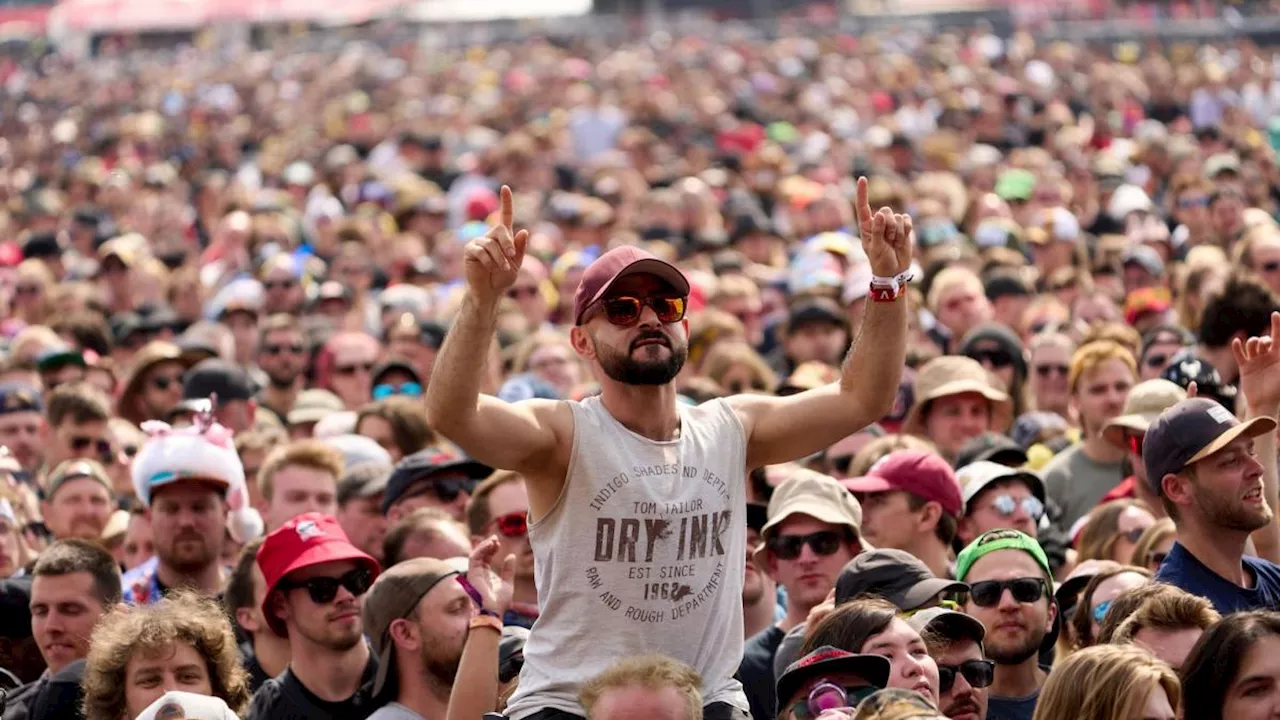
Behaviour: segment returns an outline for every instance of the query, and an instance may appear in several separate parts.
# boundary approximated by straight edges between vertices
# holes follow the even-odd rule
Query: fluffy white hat
[[[154,488],[183,479],[197,478],[224,485],[228,492],[228,500],[233,509],[245,505],[245,477],[243,467],[233,445],[231,431],[208,418],[200,418],[191,426],[176,429],[163,422],[149,421],[142,424],[142,430],[150,436],[139,451],[132,468],[132,479],[136,495],[149,506]]]

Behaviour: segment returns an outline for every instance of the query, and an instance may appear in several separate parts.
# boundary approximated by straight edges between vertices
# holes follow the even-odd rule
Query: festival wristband
[[[498,613],[484,607],[483,600],[479,592],[468,580],[464,575],[460,574],[456,576],[458,582],[471,599],[478,610],[481,617],[497,618],[501,622],[501,617]]]
[[[503,625],[501,620],[495,616],[485,615],[481,614],[471,618],[469,626],[471,629],[482,628],[490,628],[495,630],[501,634],[503,631]]]

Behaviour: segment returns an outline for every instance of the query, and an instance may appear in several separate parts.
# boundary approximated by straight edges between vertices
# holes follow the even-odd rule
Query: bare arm
[[[426,409],[431,427],[479,461],[494,467],[522,471],[544,460],[555,450],[557,437],[550,420],[559,404],[543,401],[508,403],[480,393],[495,333],[499,301],[515,279],[522,261],[527,231],[511,234],[511,192],[504,186],[502,193],[502,222],[482,238],[471,241],[466,247],[464,262],[467,285],[459,312],[436,360],[426,395]]]
[[[478,720],[486,713],[495,711],[499,692],[499,645],[503,635],[500,631],[488,627],[471,629],[468,634],[451,692],[446,719],[451,720]],[[496,537],[490,537],[477,546],[472,553],[467,577],[472,586],[480,593],[485,609],[491,610],[501,616],[510,605],[515,564],[515,556],[507,556],[501,570],[501,578],[495,583],[490,564],[499,549]]]
[[[883,417],[892,407],[905,360],[908,319],[905,292],[892,302],[870,302],[858,337],[845,360],[840,382],[787,397],[744,395],[732,397],[730,402],[743,421],[748,435],[747,462],[749,468],[794,460],[817,452]],[[856,208],[864,245],[876,276],[891,277],[907,270],[912,259],[911,218],[893,213],[886,207],[873,215],[867,201],[866,179],[859,179]]]
[[[1232,349],[1241,372],[1240,385],[1246,404],[1246,419],[1263,416],[1275,418],[1280,406],[1280,343],[1272,340],[1280,336],[1280,313],[1272,313],[1271,337],[1255,337],[1243,342],[1235,339]],[[1256,438],[1254,447],[1259,461],[1263,468],[1263,498],[1274,514],[1280,511],[1280,472],[1278,468],[1276,435],[1272,432]],[[1254,532],[1251,536],[1257,556],[1272,562],[1280,563],[1280,518],[1273,518],[1273,522]]]

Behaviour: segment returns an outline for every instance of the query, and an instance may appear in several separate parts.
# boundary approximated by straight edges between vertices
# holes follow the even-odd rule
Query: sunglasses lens
[[[820,532],[809,536],[808,541],[810,546],[817,555],[828,556],[834,554],[839,548],[840,542],[840,538],[838,534],[833,532]]]
[[[1038,601],[1042,594],[1042,585],[1039,581],[1027,578],[1013,580],[1010,582],[1009,587],[1013,595],[1014,599],[1021,603],[1032,603]]]
[[[371,584],[371,574],[366,570],[362,569],[358,569],[345,574],[340,581],[342,586],[346,589],[354,596],[358,597],[364,594],[369,588]]]
[[[394,394],[394,388],[388,384],[379,384],[373,388],[372,394],[373,400],[382,400]]]
[[[1044,507],[1041,501],[1034,497],[1028,497],[1023,500],[1022,506],[1024,511],[1033,521],[1038,522],[1044,513]]]
[[[422,395],[423,389],[421,385],[415,382],[408,382],[400,386],[399,390],[399,394],[403,395],[416,397]]]
[[[1012,515],[1015,511],[1016,507],[1013,498],[1007,495],[999,495],[993,502],[992,507],[1001,515],[1007,517]]]
[[[604,302],[604,308],[606,316],[610,323],[617,325],[629,325],[634,323],[639,319],[641,306],[641,302],[635,298],[617,298]]]
[[[770,542],[770,548],[779,559],[787,560],[791,560],[800,556],[806,538],[794,536],[786,536],[784,537],[777,537]]]
[[[940,693],[948,693],[953,687],[956,675],[956,668],[939,666],[938,670],[939,674],[939,689]]]
[[[970,588],[970,598],[974,604],[980,607],[990,607],[997,604],[1004,588],[1000,583],[993,581],[983,581],[981,582],[973,583]]]
[[[994,679],[994,664],[983,660],[973,660],[963,663],[960,667],[960,671],[971,686],[978,689],[989,687]]]
[[[312,601],[318,604],[327,604],[333,601],[336,596],[340,580],[335,578],[315,578],[306,582],[305,586]]]
[[[658,298],[653,301],[653,305],[656,313],[660,321],[664,323],[673,323],[678,321],[683,318],[685,310],[685,302],[683,298]]]
[[[524,513],[513,513],[501,517],[497,519],[497,525],[500,533],[507,537],[521,537],[527,533],[527,515]]]

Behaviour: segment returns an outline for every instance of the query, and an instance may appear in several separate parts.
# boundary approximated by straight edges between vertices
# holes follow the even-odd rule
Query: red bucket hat
[[[330,562],[352,560],[367,566],[376,578],[381,570],[379,563],[372,557],[354,547],[334,517],[312,512],[297,516],[266,537],[256,556],[258,566],[264,576],[266,587],[262,610],[268,624],[278,636],[287,637],[287,631],[282,622],[269,609],[272,596],[279,582],[295,570]]]

